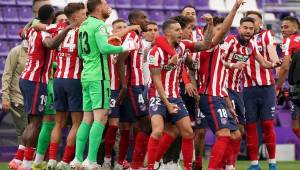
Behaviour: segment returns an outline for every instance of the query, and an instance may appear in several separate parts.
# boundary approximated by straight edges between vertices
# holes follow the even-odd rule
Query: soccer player
[[[252,39],[251,39],[254,34],[254,19],[249,17],[245,17],[240,20],[240,24],[239,31],[238,35],[230,35],[226,38],[222,47],[222,54],[225,64],[228,69],[226,71],[226,85],[229,96],[232,102],[238,117],[238,122],[241,127],[245,124],[245,118],[244,105],[242,100],[239,94],[240,90],[240,86],[243,70],[247,61],[251,59],[251,57],[258,61],[262,68],[269,69],[273,68],[278,65],[268,61],[264,59],[258,50],[256,46],[256,42]],[[236,154],[238,154],[241,140],[241,134],[238,130],[231,133],[231,142],[237,145],[229,145],[233,147],[227,147],[228,153],[229,155],[227,161],[227,165],[232,169],[234,165],[236,157]],[[237,153],[230,153],[236,149]],[[278,64],[280,64],[279,59]]]
[[[108,31],[104,21],[110,16],[111,10],[110,6],[107,4],[106,0],[87,0],[87,8],[89,15],[87,19],[80,25],[78,36],[78,56],[83,59],[83,69],[81,74],[81,78],[83,99],[83,110],[84,112],[83,119],[77,132],[76,139],[76,144],[75,159],[69,164],[73,168],[82,168],[82,166],[87,169],[91,169],[98,168],[97,161],[97,155],[103,132],[107,119],[107,115],[110,104],[110,82],[109,71],[107,61],[107,54],[115,53],[115,54],[130,50],[135,49],[134,41],[127,41],[121,46],[115,46],[108,44]],[[82,164],[83,158],[83,154],[88,138],[89,141],[88,156]]]
[[[58,47],[58,46],[65,36],[66,34],[74,25],[69,25],[71,26],[66,27],[62,32],[53,38],[45,32],[41,31],[37,31],[33,28],[29,29],[27,33],[29,47],[28,50],[28,57],[25,69],[21,75],[20,82],[20,86],[22,94],[24,98],[25,111],[28,115],[30,123],[23,133],[23,138],[26,148],[25,147],[24,159],[22,165],[18,168],[27,170],[31,168],[31,164],[34,154],[34,149],[36,145],[38,135],[40,131],[41,122],[43,121],[42,128],[39,138],[45,142],[49,142],[49,137],[52,129],[54,125],[53,119],[53,115],[44,115],[45,106],[47,101],[47,84],[49,79],[50,73],[50,69],[52,66],[52,59],[47,49],[52,49]],[[49,5],[44,5],[39,9],[38,18],[42,24],[49,24],[53,21],[54,17],[54,9]],[[44,155],[37,149],[37,157],[39,154]],[[40,158],[41,162],[43,159],[42,155]]]
[[[193,154],[193,132],[190,119],[187,111],[179,94],[179,78],[182,66],[185,61],[191,60],[186,52],[189,50],[197,52],[201,50],[204,50],[210,46],[212,35],[212,16],[206,16],[208,27],[208,33],[203,41],[193,43],[193,42],[186,40],[181,41],[182,35],[182,29],[177,20],[168,20],[164,22],[163,29],[165,36],[165,40],[173,49],[177,51],[179,56],[176,64],[170,63],[170,55],[159,47],[155,45],[151,50],[148,58],[150,73],[151,71],[151,81],[149,93],[150,102],[149,111],[151,117],[152,131],[148,145],[148,170],[154,169],[154,164],[156,160],[156,156],[158,152],[160,141],[159,141],[165,129],[165,134],[176,138],[179,132],[182,134],[182,149],[184,165],[185,169],[191,170]],[[166,125],[164,129],[164,119],[166,121]]]
[[[282,86],[285,81],[286,75],[288,71],[291,64],[292,58],[295,53],[300,50],[299,43],[299,39],[300,35],[299,34],[299,30],[300,26],[299,21],[297,18],[289,16],[286,17],[282,19],[281,28],[282,34],[284,38],[283,50],[282,50],[284,55],[283,62],[283,63],[280,69],[278,82],[277,85],[276,90],[278,95],[278,93]],[[300,139],[300,106],[295,101],[294,104],[294,108],[292,114],[292,127],[293,131],[298,138]]]
[[[244,83],[243,98],[245,106],[246,124],[246,128],[247,148],[251,162],[249,169],[251,170],[259,167],[258,160],[258,137],[256,124],[258,120],[262,120],[262,125],[264,141],[267,147],[269,158],[269,163],[270,169],[275,169],[276,136],[273,122],[274,118],[276,101],[275,90],[275,82],[272,73],[272,69],[267,69],[263,68],[261,64],[257,62],[253,56],[247,61],[247,65],[244,69]],[[267,30],[261,29],[262,25],[262,17],[260,13],[255,11],[248,11],[246,14],[247,17],[253,18],[255,22],[254,26],[254,35],[253,39],[257,46],[258,50],[264,59],[273,62],[279,61],[276,50],[276,46],[273,34],[271,30]]]
[[[80,93],[82,89],[81,85],[80,78],[82,67],[82,61],[78,58],[77,49],[78,30],[81,23],[86,17],[86,11],[85,7],[83,3],[70,3],[64,8],[64,12],[68,18],[68,19],[71,24],[77,22],[77,27],[69,31],[65,38],[58,49],[57,54],[57,67],[56,71],[54,75],[54,97],[55,95],[54,105],[56,112],[55,118],[56,122],[51,134],[51,141],[49,149],[49,160],[47,168],[50,169],[56,169],[56,164],[58,169],[67,168],[69,163],[73,156],[75,151],[75,147],[76,133],[82,119],[82,93]],[[68,135],[64,155],[63,153],[62,161],[57,165],[56,158],[59,145],[62,133],[62,130],[66,123],[69,113],[71,114],[72,122],[72,126]]]
[[[122,54],[119,58],[117,63],[118,67],[118,72],[120,79],[120,85],[121,87],[120,94],[117,100],[119,102],[123,101],[123,106],[125,104],[124,111],[127,116],[133,116],[137,118],[137,127],[138,131],[136,135],[132,161],[131,166],[132,169],[137,169],[143,166],[145,156],[147,149],[147,144],[151,130],[150,121],[148,115],[148,101],[144,93],[145,88],[144,84],[143,69],[142,44],[141,32],[137,32],[131,31],[125,37],[125,41],[132,39],[138,45],[138,49]],[[144,11],[140,10],[134,10],[129,13],[128,19],[131,25],[140,25],[143,30],[145,30],[145,26],[147,21],[147,17]],[[125,67],[126,69],[126,76],[127,82],[125,79]],[[123,66],[126,65],[126,67]]]

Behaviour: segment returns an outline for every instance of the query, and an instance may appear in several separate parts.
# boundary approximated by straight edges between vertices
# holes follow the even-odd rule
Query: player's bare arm
[[[207,26],[207,30],[204,36],[204,41],[200,41],[195,43],[194,51],[197,52],[205,50],[210,49],[212,43],[213,31],[213,18],[210,14],[206,14],[205,16],[204,14],[204,19],[206,20]]]
[[[224,38],[224,37],[229,30],[232,24],[234,18],[240,6],[244,4],[245,3],[244,0],[236,0],[236,1],[232,9],[226,17],[222,25],[222,27],[221,31],[220,31],[215,35],[214,36],[212,39],[212,46],[214,46],[220,43]]]
[[[150,72],[152,80],[154,83],[156,89],[159,95],[161,100],[165,105],[170,113],[177,113],[179,108],[178,106],[169,102],[166,95],[161,79],[161,69],[159,68],[150,68]]]
[[[287,73],[288,73],[289,67],[291,63],[291,57],[287,55],[285,56],[284,56],[282,64],[280,68],[278,81],[277,85],[277,89],[282,87],[282,86],[285,81]]]
[[[131,25],[129,26],[125,29],[116,33],[115,33],[109,37],[114,36],[116,36],[120,38],[121,38],[127,34],[128,33],[132,31],[139,31],[140,33],[141,29],[139,25]]]
[[[263,58],[264,57],[260,54],[257,54],[255,57],[255,58],[263,68],[269,69],[279,67],[281,65],[281,61],[279,60],[275,62],[270,62]]]
[[[125,74],[125,62],[128,57],[129,53],[130,52],[126,52],[119,54],[118,57],[116,65],[117,63],[117,69],[120,82],[121,87],[119,96],[118,96],[116,100],[117,100],[117,103],[121,104],[126,94],[127,88],[127,84]]]

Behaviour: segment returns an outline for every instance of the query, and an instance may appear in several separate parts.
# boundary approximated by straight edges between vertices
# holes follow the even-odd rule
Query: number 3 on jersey
[[[89,54],[90,52],[90,47],[88,41],[88,34],[85,30],[84,32],[80,32],[79,34],[80,46],[83,51],[85,54]]]

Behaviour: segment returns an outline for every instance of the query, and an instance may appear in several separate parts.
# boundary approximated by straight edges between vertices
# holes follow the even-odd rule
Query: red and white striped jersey
[[[288,38],[285,39],[284,42],[282,49],[283,53],[285,56],[289,56],[292,57],[295,53],[300,51],[300,34],[294,34],[292,35]]]
[[[54,78],[76,79],[80,79],[80,78],[82,67],[82,62],[78,55],[77,41],[78,37],[78,28],[74,28],[76,29],[72,29],[69,31],[59,47],[58,50],[57,62],[58,66],[55,73]]]
[[[127,40],[128,39],[133,39],[136,44],[138,44],[139,48],[137,50],[133,50],[129,52],[127,63],[127,76],[128,84],[131,86],[135,86],[144,85],[143,68],[143,58],[142,51],[143,53],[142,39],[140,35],[133,31],[132,31],[125,35],[124,38],[123,42]]]
[[[118,73],[116,62],[117,58],[116,59],[117,55],[115,54],[112,54],[108,55],[108,62],[110,77],[110,84],[111,90],[119,90],[120,85]]]
[[[167,97],[170,98],[178,98],[180,97],[179,90],[179,83],[182,66],[182,65],[185,60],[186,55],[183,55],[189,50],[193,50],[193,49],[195,45],[196,44],[191,41],[185,40],[180,43],[176,49],[176,51],[180,58],[177,65],[169,65],[169,60],[173,57],[156,45],[150,50],[148,58],[149,65],[149,69],[154,68],[160,68],[161,70],[161,78],[164,89]],[[158,97],[160,96],[159,95],[156,89],[153,81],[151,79],[150,83],[149,94],[149,98],[157,96]]]
[[[275,83],[272,72],[272,69],[266,69],[261,66],[258,61],[256,61],[254,57],[250,57],[244,70],[244,87],[259,86],[272,85]],[[257,48],[260,53],[266,60],[270,61],[270,58],[267,47],[270,44],[275,44],[274,38],[271,31],[269,30],[261,30],[259,33],[255,34],[253,38],[257,47]]]
[[[229,35],[229,36],[225,38],[225,42],[222,44],[223,56],[224,61],[231,63],[243,62],[247,62],[249,58],[255,58],[255,56],[260,53],[256,47],[255,43],[252,38],[247,45],[248,46],[244,46],[238,41],[238,37],[233,35]],[[240,90],[240,86],[243,70],[240,70],[232,68],[228,68],[226,71],[226,80],[227,78],[226,87],[229,89],[239,92]]]
[[[200,62],[201,66],[199,69],[197,74],[198,78],[198,92],[201,94],[212,96],[224,97],[228,96],[228,94],[225,86],[226,80],[226,69],[223,63],[221,53],[220,45],[217,45],[209,50],[203,51],[201,53],[200,58]]]
[[[44,48],[43,42],[47,37],[51,37],[52,36],[48,33],[43,31],[37,31],[33,28],[30,28],[27,33],[28,47],[28,57],[27,59],[25,68],[21,75],[21,78],[26,80],[44,83],[48,83],[49,78],[50,76],[50,72],[52,65],[52,59],[50,53],[50,52],[45,46]]]

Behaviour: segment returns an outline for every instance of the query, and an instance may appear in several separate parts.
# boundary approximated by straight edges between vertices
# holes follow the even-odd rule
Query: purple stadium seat
[[[118,11],[118,18],[121,18],[127,20],[128,18],[129,10],[121,9],[119,10]]]
[[[208,6],[209,1],[207,0],[195,0],[194,4],[197,10],[204,9],[209,9],[209,4]]]
[[[149,16],[150,20],[156,21],[158,25],[162,25],[163,22],[165,18],[164,12],[159,10],[154,10],[149,12]]]
[[[107,0],[107,2],[113,9],[115,6],[115,0]]]
[[[166,11],[165,15],[165,19],[173,17],[179,15],[179,12],[175,10],[169,10],[171,11]]]
[[[180,9],[187,5],[194,5],[194,0],[179,0],[178,3],[178,5]]]
[[[6,38],[7,37],[6,34],[6,30],[3,24],[0,24],[0,38]]]
[[[131,1],[131,5],[133,8],[137,8],[142,9],[146,8],[146,0],[133,0]]]
[[[291,127],[291,114],[286,112],[287,111],[278,111],[277,114],[277,116],[279,120],[281,127]]]
[[[131,8],[130,0],[116,0],[115,3],[117,8]]]
[[[7,8],[2,8],[2,12],[3,20],[6,21],[19,21],[18,16],[17,9],[14,7],[5,7]]]
[[[17,24],[7,24],[7,37],[10,38],[14,39],[18,39],[20,38],[18,34],[21,28],[21,25]]]
[[[205,144],[210,146],[214,145],[215,141],[215,136],[211,130],[209,129],[208,129],[205,136]]]
[[[3,72],[5,65],[6,60],[6,56],[2,56],[1,58],[0,56],[0,72]]]
[[[34,1],[30,0],[17,0],[17,4],[22,5],[32,5],[32,2]]]
[[[163,1],[164,9],[179,9],[178,4],[178,0],[165,0]]]
[[[16,4],[16,0],[1,0],[0,3],[0,4],[7,5],[12,5]]]
[[[10,49],[10,47],[7,41],[0,41],[0,56],[7,56],[8,53]]]
[[[29,7],[22,7],[18,9],[19,13],[19,20],[22,21],[28,22],[32,17],[32,9]]]
[[[150,9],[161,9],[164,7],[162,6],[163,0],[147,0],[147,8]]]

